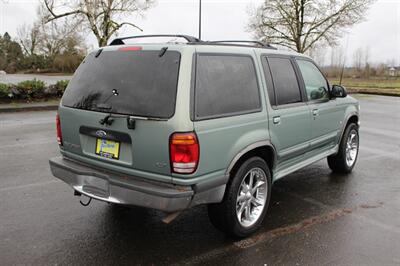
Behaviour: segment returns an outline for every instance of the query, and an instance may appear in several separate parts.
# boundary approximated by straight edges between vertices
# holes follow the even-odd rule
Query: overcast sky
[[[376,62],[382,62],[389,63],[395,59],[396,64],[400,64],[400,0],[378,0],[371,8],[367,14],[367,20],[352,27],[342,41],[343,47],[347,47],[347,61],[352,62],[352,52],[359,47],[364,49],[369,47],[371,61]],[[133,17],[129,19],[144,29],[143,33],[129,27],[123,28],[120,32],[121,36],[128,35],[166,33],[178,33],[198,36],[198,0],[158,0],[156,6],[149,10],[143,18]],[[248,14],[249,7],[260,5],[263,0],[203,0],[203,10],[202,39],[206,40],[227,39],[251,39],[251,34],[246,31],[246,25],[249,19]],[[39,0],[0,0],[0,33],[9,32],[12,37],[16,36],[18,27],[24,23],[31,23],[35,20],[37,7]],[[94,36],[88,36],[88,42],[95,45],[95,40]]]

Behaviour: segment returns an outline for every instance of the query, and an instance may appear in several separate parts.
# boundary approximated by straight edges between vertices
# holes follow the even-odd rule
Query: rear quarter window
[[[213,118],[253,112],[261,109],[261,105],[256,72],[254,63],[252,57],[243,55],[198,54],[196,62],[195,85],[195,119],[200,119]]]

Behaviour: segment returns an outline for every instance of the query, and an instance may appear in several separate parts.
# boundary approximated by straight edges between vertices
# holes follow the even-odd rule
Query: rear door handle
[[[273,117],[273,123],[276,124],[280,124],[281,120],[280,116],[275,116],[277,117]]]
[[[313,116],[318,116],[319,114],[319,110],[317,109],[313,109],[312,112]]]

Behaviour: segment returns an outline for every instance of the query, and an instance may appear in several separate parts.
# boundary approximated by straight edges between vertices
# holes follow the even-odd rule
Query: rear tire
[[[264,160],[259,157],[252,157],[247,160],[232,174],[225,193],[223,201],[220,203],[208,205],[208,212],[211,223],[218,229],[231,236],[242,238],[250,235],[256,231],[261,225],[264,219],[269,204],[271,191],[271,176],[268,166]]]
[[[351,172],[355,165],[358,157],[359,145],[359,138],[358,127],[355,123],[350,123],[346,128],[339,145],[339,150],[336,155],[332,155],[327,158],[328,164],[331,170],[336,173],[342,173],[346,174]]]

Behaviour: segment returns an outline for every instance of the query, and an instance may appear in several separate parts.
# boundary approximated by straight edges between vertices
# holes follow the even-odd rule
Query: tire
[[[251,157],[244,162],[234,173],[231,173],[231,177],[226,189],[223,201],[220,203],[208,205],[208,213],[211,223],[218,229],[231,236],[241,238],[246,237],[252,234],[261,226],[267,211],[270,199],[271,189],[271,176],[268,166],[264,160],[259,157]],[[253,185],[249,186],[251,177],[253,175]],[[248,190],[250,186],[253,190]],[[250,220],[245,218],[250,216]],[[241,219],[239,222],[239,215]]]
[[[339,150],[337,154],[329,156],[327,159],[329,167],[333,172],[338,173],[347,174],[351,172],[355,165],[358,157],[359,149],[359,136],[358,127],[355,123],[350,123],[346,128],[339,145]],[[349,154],[349,149],[352,150],[352,155]],[[347,142],[350,140],[350,143]],[[349,139],[352,138],[352,140]]]

